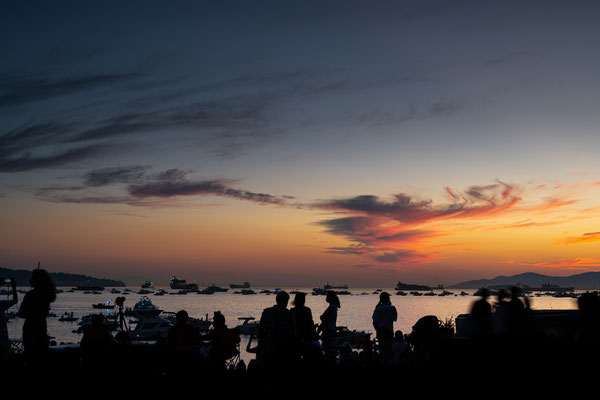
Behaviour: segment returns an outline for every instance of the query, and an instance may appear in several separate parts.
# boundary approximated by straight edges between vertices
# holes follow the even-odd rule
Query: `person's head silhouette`
[[[290,298],[288,293],[282,290],[278,292],[276,296],[276,304],[283,307],[287,307],[287,306],[289,299]]]
[[[386,292],[382,292],[379,297],[379,303],[382,305],[391,305],[391,302],[389,293]]]
[[[331,304],[337,306],[335,307],[340,308],[340,301],[335,291],[330,290],[329,292],[328,290],[326,297],[326,301]]]
[[[297,292],[299,293],[296,293],[293,303],[294,306],[299,307],[303,307],[305,304],[306,294],[302,292]]]
[[[188,314],[185,310],[181,310],[176,313],[176,320],[177,324],[182,325],[188,324],[187,323],[188,319]]]
[[[225,318],[221,312],[220,311],[216,311],[214,312],[213,321],[213,326],[216,328],[224,327],[225,325]]]

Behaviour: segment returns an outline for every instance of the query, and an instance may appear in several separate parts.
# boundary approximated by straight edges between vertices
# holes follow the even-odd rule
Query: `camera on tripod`
[[[121,296],[122,297],[118,297],[115,299],[115,303],[119,308],[123,308],[126,298]]]

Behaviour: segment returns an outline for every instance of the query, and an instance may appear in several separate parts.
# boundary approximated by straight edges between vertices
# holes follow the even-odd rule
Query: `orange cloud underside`
[[[410,216],[394,214],[386,202],[374,211],[328,207],[299,208],[267,206],[230,200],[219,201],[219,205],[182,208],[140,209],[122,205],[75,206],[64,204],[34,202],[26,204],[4,200],[11,212],[3,215],[0,229],[3,239],[0,248],[4,254],[30,257],[32,266],[38,260],[52,260],[60,270],[60,264],[102,264],[105,269],[133,268],[166,271],[179,268],[217,273],[222,270],[243,273],[248,270],[285,272],[291,265],[310,275],[329,269],[334,271],[359,265],[362,274],[377,268],[392,268],[399,271],[408,268],[442,265],[450,271],[458,268],[476,270],[478,275],[487,268],[517,268],[565,272],[600,268],[597,243],[600,239],[600,209],[594,199],[600,189],[598,182],[576,185],[550,185],[529,189],[500,183],[467,191],[445,190],[450,204],[428,204],[410,210]],[[351,226],[325,229],[315,222],[350,218]]]

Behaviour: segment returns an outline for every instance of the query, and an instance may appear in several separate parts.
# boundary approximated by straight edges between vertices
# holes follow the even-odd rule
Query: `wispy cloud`
[[[0,158],[0,172],[6,173],[9,172],[18,172],[27,171],[35,169],[55,167],[87,159],[100,154],[104,154],[109,151],[114,151],[117,147],[107,144],[92,145],[70,148],[66,150],[52,153],[45,155],[35,155],[27,153],[14,157],[7,156]]]
[[[373,195],[364,195],[347,198],[320,201],[312,204],[313,208],[344,214],[344,216],[320,221],[316,223],[326,228],[327,233],[342,236],[352,243],[352,246],[329,248],[328,252],[366,256],[380,263],[421,263],[429,261],[435,256],[433,252],[424,251],[429,240],[448,234],[438,228],[432,228],[432,224],[436,222],[491,218],[512,209],[520,200],[521,187],[497,180],[495,184],[471,186],[462,191],[445,188],[448,200],[447,204],[435,204],[430,200],[418,199],[404,193],[395,194],[389,201]]]
[[[591,243],[600,241],[600,232],[589,232],[591,233],[586,233],[581,236],[572,236],[565,238],[561,243],[568,244]]]
[[[197,180],[188,178],[192,171],[186,171],[178,169],[172,169],[156,172],[151,171],[149,167],[141,166],[120,166],[89,171],[84,176],[83,185],[65,186],[51,186],[38,189],[36,193],[38,197],[47,201],[86,204],[125,204],[137,206],[149,205],[154,206],[160,205],[160,200],[176,197],[210,196],[225,197],[268,205],[287,205],[293,197],[285,195],[279,196],[245,190],[235,187],[238,181],[229,179]],[[84,191],[87,187],[95,191],[74,195],[73,190]],[[98,194],[97,190],[108,186],[107,192]],[[116,190],[122,194],[113,194]]]
[[[97,74],[53,79],[33,77],[19,79],[11,76],[6,76],[0,80],[3,91],[0,95],[0,108],[5,107],[19,105],[25,103],[53,98],[96,88],[105,88],[108,86],[130,81],[139,77],[139,74],[127,73],[125,74]]]
[[[525,261],[507,260],[503,262],[510,264],[516,264],[520,265],[537,267],[550,268],[571,269],[584,270],[589,269],[596,268],[600,267],[600,258],[588,257],[575,257],[575,258],[552,261],[529,262]]]

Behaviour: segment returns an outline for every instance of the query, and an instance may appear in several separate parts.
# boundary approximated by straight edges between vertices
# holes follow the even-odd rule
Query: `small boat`
[[[141,285],[141,288],[144,289],[153,288],[153,284],[152,282],[147,280],[147,281],[143,282],[145,283]]]
[[[199,290],[195,293],[199,294],[208,295],[213,295],[215,292],[207,288],[206,289],[200,290]]]
[[[324,287],[325,290],[338,289],[345,289],[345,290],[349,289],[348,285],[346,284],[340,285],[334,286],[336,285],[332,285],[328,282],[327,281]]]
[[[204,318],[198,318],[188,317],[188,323],[196,327],[202,332],[208,331],[212,325],[212,321],[209,320],[208,314],[206,314]],[[159,317],[163,318],[167,320],[172,324],[175,325],[176,321],[176,313],[170,312],[162,312]]]
[[[195,283],[187,283],[186,280],[177,278],[178,277],[173,277],[170,282],[170,285],[171,289],[177,289],[182,290],[182,289],[186,290],[190,290],[194,291],[198,289],[198,285]]]
[[[327,290],[323,289],[325,288],[315,287],[312,291],[312,295],[325,295],[327,294]]]
[[[140,317],[134,329],[130,331],[130,337],[134,340],[158,340],[167,338],[169,330],[173,325],[169,320],[156,316],[150,317]]]
[[[118,290],[113,288],[110,292],[113,294],[121,294],[121,291]]]
[[[138,295],[144,295],[153,293],[152,291],[144,289],[142,289],[137,292]]]
[[[116,315],[112,315],[108,316],[103,314],[98,314],[103,317],[103,325],[110,330],[114,330],[118,329],[119,325]],[[92,319],[96,314],[88,314],[90,315],[83,316],[78,324],[80,325],[78,329],[73,331],[75,333],[83,333],[86,328],[92,325]]]
[[[100,303],[94,304],[91,306],[96,309],[114,309],[115,305],[114,304],[110,304],[110,300],[108,300],[104,303]]]
[[[79,319],[78,317],[74,317],[73,312],[70,313],[66,312],[57,320],[64,322],[73,322],[78,320]]]
[[[218,286],[213,283],[214,284],[209,285],[205,290],[208,290],[214,292],[227,292],[228,290],[228,288],[223,288]]]
[[[153,294],[156,296],[162,296],[167,293],[164,289],[160,289]]]
[[[265,289],[259,292],[261,294],[272,294],[273,292],[267,289]]]
[[[397,294],[395,295],[403,296],[407,296],[407,293],[403,291],[399,291],[395,293]]]
[[[155,306],[147,296],[142,296],[140,301],[135,304],[133,308],[128,308],[124,311],[124,315],[129,316],[137,317],[139,318],[144,317],[148,318],[158,316],[162,310]]]

